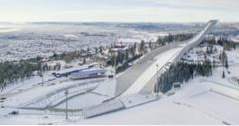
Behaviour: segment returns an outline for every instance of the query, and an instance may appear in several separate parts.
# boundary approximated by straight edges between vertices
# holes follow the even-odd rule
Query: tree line
[[[160,45],[164,45],[168,43],[180,41],[184,41],[189,39],[193,37],[194,34],[190,33],[176,34],[172,34],[170,33],[169,35],[165,36],[159,36],[156,42],[157,43]]]
[[[37,62],[31,62],[34,60],[38,60],[36,59],[33,59],[29,60],[22,60],[18,62],[8,62],[8,61],[0,63],[0,87],[2,91],[7,85],[8,84],[20,80],[28,78],[32,75],[34,71],[37,71],[41,69],[41,63]]]
[[[110,49],[110,56],[108,62],[107,60],[107,65],[111,65],[112,67],[116,67],[116,73],[122,72],[123,71],[129,67],[129,63],[132,62],[137,59],[141,57],[145,52],[145,46],[144,41],[140,41],[142,42],[140,43],[138,48],[137,43],[135,43],[131,46],[129,46],[126,50],[122,50],[116,51]],[[139,53],[137,53],[137,50],[139,50]]]
[[[155,84],[154,92],[158,92],[160,91],[164,93],[168,91],[172,88],[173,84],[173,83],[177,82],[181,83],[189,81],[191,79],[192,79],[197,76],[211,76],[212,74],[213,67],[215,67],[214,63],[212,63],[209,61],[205,59],[202,63],[190,63],[181,61],[171,65],[170,67],[167,71],[160,75],[160,78],[159,76],[156,86]],[[220,45],[223,47],[223,51],[221,52],[219,56],[219,60],[221,61],[223,67],[227,69],[229,68],[228,59],[228,57],[225,51],[226,50],[236,49],[236,44],[226,38],[222,37],[219,37],[219,39],[216,39],[216,37],[212,37],[212,38],[203,40],[203,43],[207,43],[209,44],[206,51],[207,54],[211,54],[214,52],[213,49],[213,45]],[[225,70],[223,70],[222,77],[223,78],[225,78]]]
[[[173,83],[177,82],[181,83],[189,81],[191,79],[192,79],[197,76],[211,76],[212,74],[212,64],[208,61],[204,61],[203,63],[193,64],[192,64],[185,62],[178,62],[174,64],[172,64],[168,70],[159,76],[157,83],[154,90],[156,92],[160,91],[164,93],[168,91],[172,88],[173,84]]]
[[[217,44],[223,47],[224,47],[225,51],[226,50],[236,49],[236,43],[235,43],[227,38],[228,37],[219,36],[217,39],[216,36],[214,36],[203,40],[203,42],[206,42],[211,45],[216,45]]]

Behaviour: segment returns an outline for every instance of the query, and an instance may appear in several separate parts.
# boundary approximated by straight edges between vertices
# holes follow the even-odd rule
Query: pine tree
[[[225,66],[228,70],[229,66],[228,63],[228,59],[226,58],[225,62]]]
[[[130,51],[126,50],[125,55],[125,60],[124,58],[125,62],[128,62],[129,58],[129,52]]]
[[[225,72],[223,70],[222,77],[223,78],[225,78]]]
[[[152,50],[153,46],[152,48],[152,42],[150,40],[149,45],[150,50]]]
[[[143,54],[144,54],[145,48],[145,43],[143,39],[140,44],[140,48],[138,49],[140,49],[140,53]]]

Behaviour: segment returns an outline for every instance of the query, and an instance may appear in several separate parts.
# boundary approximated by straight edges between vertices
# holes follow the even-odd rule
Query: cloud
[[[237,0],[146,0],[144,1],[152,2],[159,6],[163,7],[174,8],[185,9],[202,10],[208,10],[225,11],[230,11],[235,10],[233,11],[238,11],[239,3],[239,1]]]
[[[170,0],[86,0],[21,0],[0,0],[0,21],[67,21],[98,21],[121,22],[194,22],[205,21],[216,18],[223,21],[239,21],[239,1],[237,0]]]

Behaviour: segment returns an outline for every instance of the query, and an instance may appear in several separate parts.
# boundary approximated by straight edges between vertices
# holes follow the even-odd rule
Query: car
[[[113,75],[109,75],[108,78],[113,78],[115,76]]]
[[[8,114],[12,115],[18,115],[20,113],[17,111],[13,111]]]

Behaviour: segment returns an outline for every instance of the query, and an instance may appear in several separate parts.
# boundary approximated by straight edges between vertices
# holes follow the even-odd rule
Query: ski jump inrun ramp
[[[136,64],[117,78],[117,82],[116,95],[121,96],[127,96],[141,92],[146,88],[144,87],[150,87],[151,89],[149,90],[152,90],[153,86],[156,82],[157,74],[163,73],[171,64],[172,63],[177,61],[187,52],[192,48],[200,44],[202,41],[204,37],[212,28],[218,21],[216,20],[211,20],[206,24],[205,28],[191,39],[187,41],[183,42],[175,42],[171,44],[159,48],[153,51],[146,55]]]

